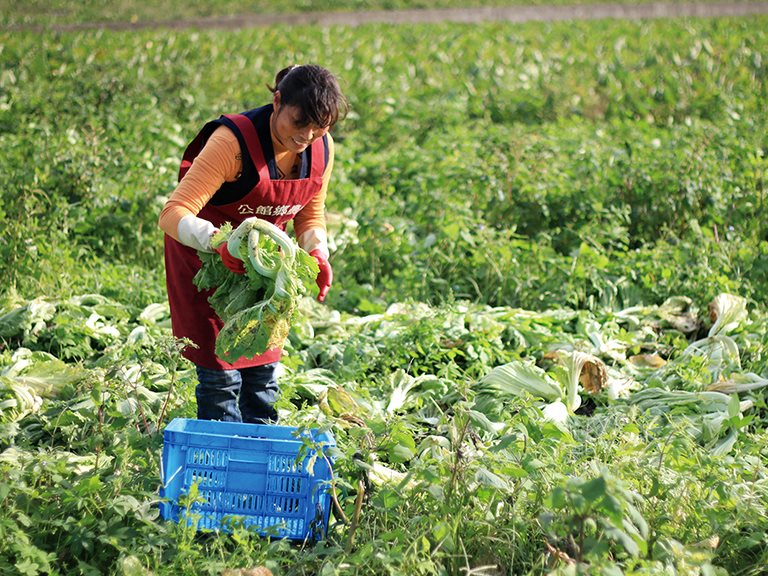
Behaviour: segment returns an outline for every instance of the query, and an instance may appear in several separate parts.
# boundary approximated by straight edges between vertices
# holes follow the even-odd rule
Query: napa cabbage
[[[283,346],[292,324],[298,318],[300,298],[310,293],[319,270],[314,258],[294,243],[286,233],[267,221],[255,217],[247,219],[235,229],[226,223],[212,239],[213,249],[227,241],[229,252],[243,260],[246,273],[242,275],[233,273],[226,268],[217,253],[199,253],[203,265],[193,280],[199,290],[213,289],[209,302],[224,324],[216,340],[215,350],[218,357],[232,363],[243,357],[251,357]]]

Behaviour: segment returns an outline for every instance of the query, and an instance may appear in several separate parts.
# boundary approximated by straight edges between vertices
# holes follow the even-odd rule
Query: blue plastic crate
[[[320,540],[327,532],[331,501],[329,489],[332,471],[325,458],[315,457],[311,475],[307,469],[308,460],[315,454],[311,449],[301,461],[297,461],[302,442],[295,427],[225,422],[176,418],[165,428],[161,470],[162,482],[160,496],[167,499],[161,503],[161,515],[165,520],[196,522],[198,529],[230,531],[233,522],[237,522],[266,536],[296,540]],[[321,443],[324,447],[335,446],[333,435],[312,430],[302,432],[315,443]],[[187,495],[194,484],[198,484],[199,498],[187,506],[179,505],[180,497]]]

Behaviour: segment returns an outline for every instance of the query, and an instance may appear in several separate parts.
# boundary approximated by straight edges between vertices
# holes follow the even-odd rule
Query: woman
[[[235,227],[248,217],[257,216],[282,227],[293,218],[297,243],[317,260],[320,270],[317,279],[319,291],[318,300],[323,301],[332,283],[325,223],[324,205],[334,157],[333,141],[328,131],[348,109],[336,79],[328,70],[316,65],[300,65],[283,69],[276,75],[271,104],[237,115],[226,115],[205,125],[186,150],[179,175],[180,181],[161,213],[158,226],[165,232],[165,254],[167,285],[174,336],[191,339],[195,346],[186,346],[182,354],[195,364],[199,382],[196,389],[198,419],[255,422],[276,422],[277,414],[273,406],[278,390],[276,371],[282,351],[278,349],[230,363],[215,356],[215,339],[223,324],[207,302],[209,291],[199,292],[191,280],[202,265],[196,251],[211,251],[210,238],[225,221]],[[236,273],[244,273],[242,261],[232,256],[224,242],[217,250],[227,268]]]

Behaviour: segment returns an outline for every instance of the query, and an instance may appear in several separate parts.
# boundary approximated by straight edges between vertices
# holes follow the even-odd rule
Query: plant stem
[[[346,549],[347,553],[351,552],[353,546],[355,533],[358,525],[365,493],[365,484],[362,478],[358,480],[358,489],[355,504],[355,508],[352,521],[350,527],[349,535]]]
[[[332,468],[331,463],[325,454],[321,449],[319,452],[328,466],[331,476],[331,496],[335,511],[340,517],[345,524],[349,524],[349,520],[346,516],[341,507],[337,496],[335,476]]]

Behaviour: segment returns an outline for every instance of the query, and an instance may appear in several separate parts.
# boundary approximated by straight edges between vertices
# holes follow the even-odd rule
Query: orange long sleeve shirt
[[[238,140],[234,133],[225,126],[220,126],[211,135],[183,179],[179,183],[166,203],[159,217],[159,227],[172,238],[179,240],[178,230],[181,219],[189,215],[196,216],[225,182],[232,182],[238,179],[242,171],[242,154]],[[324,239],[326,230],[325,215],[325,201],[334,158],[334,145],[332,137],[328,133],[328,163],[324,173],[321,191],[296,215],[293,223],[295,237],[300,240],[309,231],[320,230]],[[298,156],[288,153],[275,158],[281,173],[288,177],[295,177],[295,172],[298,168]]]

